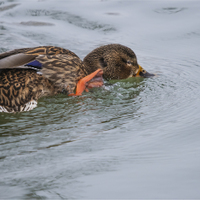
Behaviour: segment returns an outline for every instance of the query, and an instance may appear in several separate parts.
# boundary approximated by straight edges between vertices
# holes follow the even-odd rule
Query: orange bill
[[[133,77],[142,77],[147,78],[155,76],[155,74],[152,74],[143,69],[139,64],[139,68],[136,72],[136,75]]]

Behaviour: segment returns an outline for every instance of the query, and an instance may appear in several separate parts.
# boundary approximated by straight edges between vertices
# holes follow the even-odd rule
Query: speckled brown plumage
[[[151,75],[143,69],[138,65],[136,56],[134,52],[129,48],[125,46],[118,44],[110,44],[108,45],[102,46],[95,49],[85,57],[83,61],[86,69],[88,73],[90,73],[95,70],[99,68],[103,69],[103,77],[108,80],[113,79],[125,79],[129,77],[134,77],[136,76],[139,69],[140,68],[141,69],[140,76]]]
[[[19,49],[7,52],[0,54],[0,106],[1,110],[9,112],[14,112],[21,111],[25,108],[25,104],[33,100],[36,101],[43,96],[52,95],[64,92],[68,94],[73,93],[76,87],[77,82],[82,78],[88,74],[84,69],[82,62],[76,54],[68,50],[62,48],[49,46],[42,46],[42,47]],[[42,66],[40,70],[35,67],[32,67],[35,69],[30,69],[30,66],[24,66],[34,60],[38,61]],[[38,69],[40,71],[40,75],[38,72]]]
[[[0,106],[4,107],[7,112],[16,112],[23,111],[25,107],[25,104],[34,100],[37,101],[40,97],[48,95],[52,95],[55,93],[55,89],[51,81],[39,74],[34,70],[30,69],[5,69],[1,71],[0,76]]]
[[[42,96],[54,95],[63,92],[72,95],[76,87],[76,95],[80,95],[85,90],[92,87],[101,87],[103,83],[102,77],[102,73],[105,79],[124,79],[130,77],[152,75],[147,72],[137,63],[137,59],[135,53],[129,48],[119,44],[110,44],[98,48],[94,50],[85,57],[83,63],[75,53],[63,48],[50,46],[44,46],[33,48],[18,49],[0,54],[0,112],[8,112],[27,111],[36,107],[37,101]]]

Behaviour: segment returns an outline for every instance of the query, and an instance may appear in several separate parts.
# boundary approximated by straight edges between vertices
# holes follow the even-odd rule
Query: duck
[[[119,44],[107,44],[109,45],[104,45],[99,47],[95,49],[86,56],[83,61],[84,63],[85,69],[86,69],[88,73],[92,73],[94,70],[101,69],[103,70],[103,78],[107,80],[111,80],[114,79],[118,80],[122,79],[126,79],[130,77],[138,77],[149,78],[155,76],[155,74],[149,73],[138,64],[136,55],[133,51],[133,50],[126,46]]]
[[[38,99],[42,97],[56,95],[60,93],[64,93],[70,96],[76,96],[81,95],[84,90],[88,92],[90,88],[103,86],[102,70],[98,69],[89,74],[87,72],[84,67],[82,60],[77,55],[71,51],[60,47],[48,46],[40,46],[38,47],[17,49],[0,54],[0,112],[6,112],[11,113],[27,111],[31,110],[37,106]]]
[[[92,51],[82,60],[72,51],[60,47],[50,46],[43,46],[28,48],[17,49],[0,54],[0,112],[6,112],[11,113],[29,111],[36,107],[39,98],[46,96],[52,96],[61,93],[67,94],[69,96],[80,96],[84,91],[88,92],[91,88],[104,86],[104,79],[108,80],[117,79],[125,79],[131,77],[151,77],[155,75],[149,73],[145,70],[137,63],[137,59],[135,53],[129,48],[120,44],[108,44],[97,48]]]

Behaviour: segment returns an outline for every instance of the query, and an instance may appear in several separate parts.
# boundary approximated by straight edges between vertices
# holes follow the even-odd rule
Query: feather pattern
[[[154,74],[150,74],[145,70],[138,64],[136,54],[129,48],[120,44],[110,44],[102,46],[101,46],[95,49],[86,56],[83,61],[84,62],[85,70],[89,73],[99,68],[103,70],[103,77],[108,80],[113,79],[125,79],[131,77],[150,77],[154,76]]]
[[[79,57],[74,53],[68,50],[59,47],[47,46],[41,46],[43,47],[30,48],[18,49],[0,54],[0,112],[15,112],[26,111],[33,108],[38,104],[30,102],[37,102],[38,99],[44,96],[53,95],[63,92],[68,94],[73,93],[76,87],[77,82],[87,74],[84,70],[83,64]],[[41,73],[37,73],[38,69]]]
[[[50,46],[42,46],[34,48],[29,48],[17,49],[0,54],[0,112],[17,112],[30,110],[36,106],[37,106],[37,101],[40,97],[57,94],[63,92],[72,96],[76,87],[76,95],[80,95],[85,90],[89,90],[86,88],[99,87],[103,85],[102,74],[105,79],[124,79],[130,77],[151,77],[155,75],[146,72],[137,62],[136,54],[129,48],[119,44],[110,44],[108,45],[102,46],[95,49],[85,57],[83,63],[77,55],[69,50],[58,47]]]

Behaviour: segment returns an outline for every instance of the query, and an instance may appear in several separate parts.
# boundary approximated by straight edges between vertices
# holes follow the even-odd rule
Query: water
[[[158,74],[156,78],[146,79],[137,78],[108,83],[102,89],[94,89],[80,97],[68,97],[61,95],[40,99],[37,108],[29,112],[13,114],[0,113],[0,199],[69,199],[73,198],[86,199],[91,198],[114,199],[136,198],[200,199],[200,158],[200,125],[199,121],[200,113],[199,99],[200,95],[199,85],[200,61],[199,55],[200,39],[200,1],[116,1],[112,0],[80,1],[76,0],[62,1],[39,0],[19,1],[12,0],[8,1],[0,0],[0,52],[18,48],[30,47],[42,45],[53,45],[67,48],[79,55],[81,59],[95,48],[101,45],[112,43],[120,43],[133,49],[137,55],[139,64],[149,72]]]

